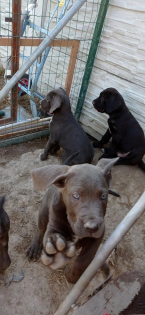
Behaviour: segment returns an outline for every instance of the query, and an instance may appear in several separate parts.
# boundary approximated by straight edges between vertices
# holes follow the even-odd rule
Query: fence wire
[[[17,121],[8,121],[7,119],[11,117],[11,93],[0,103],[0,140],[10,139],[16,136],[18,140],[20,136],[48,128],[48,121],[50,117],[40,111],[40,100],[44,98],[49,91],[59,87],[68,88],[73,112],[76,106],[80,90],[91,43],[100,5],[100,1],[96,1],[88,0],[69,22],[59,34],[55,40],[59,40],[58,46],[50,48],[48,52],[44,52],[22,78],[19,83],[18,92],[18,100]],[[52,1],[45,0],[41,1],[29,0],[31,1],[22,0],[21,6],[21,36],[25,39],[32,39],[32,44],[30,47],[26,45],[20,46],[19,67],[23,65],[36,48],[33,44],[35,39],[46,37],[49,33],[75,2],[75,0],[50,0]],[[0,3],[0,41],[7,38],[8,42],[13,41],[12,30],[12,0],[6,0]],[[6,46],[0,45],[0,89],[8,82],[11,75],[11,46]],[[30,11],[28,16],[26,17],[26,11]],[[18,30],[17,38],[19,36],[20,30]],[[31,7],[34,8],[30,12]]]

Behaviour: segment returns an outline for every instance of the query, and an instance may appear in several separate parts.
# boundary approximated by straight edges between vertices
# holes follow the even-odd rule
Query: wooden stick
[[[0,125],[8,124],[8,123],[12,122],[12,118],[3,118],[1,119],[0,120]]]
[[[9,129],[10,128],[15,128],[15,126],[23,125],[27,122],[26,121],[23,121],[19,122],[13,123],[6,125],[0,127],[0,131],[4,129],[5,130]],[[41,119],[38,117],[35,118],[29,119],[27,121],[28,125],[29,123],[33,123],[34,120],[35,122]],[[10,118],[6,119],[3,119],[3,125],[5,121],[9,119]]]
[[[73,76],[75,68],[76,61],[79,48],[80,42],[81,41],[75,41],[75,42],[74,46],[72,46],[70,58],[69,62],[69,66],[68,67],[66,80],[65,84],[65,88],[69,96],[70,91],[73,78]]]
[[[78,40],[60,39],[54,39],[49,45],[49,47],[71,47],[75,46],[77,42],[80,43],[80,41]],[[40,45],[44,39],[45,38],[26,38],[20,37],[20,46],[36,47]],[[10,37],[0,37],[0,46],[12,46],[12,38]]]
[[[11,75],[13,76],[19,69],[19,62],[20,46],[20,42],[21,22],[21,0],[12,0],[12,43],[11,62]],[[12,87],[11,94],[11,117],[13,121],[16,121],[17,120],[18,100],[18,84],[17,82],[13,88]]]
[[[40,130],[48,128],[49,127],[45,124],[46,125],[34,127],[26,129],[15,131],[13,131],[13,132],[1,135],[0,136],[0,140],[4,139],[8,139],[9,138],[14,137],[28,133],[40,131]]]
[[[48,123],[49,122],[43,122],[43,124],[33,123],[35,124],[29,124],[25,126],[21,126],[13,128],[9,128],[8,130],[3,129],[0,133],[0,135],[8,135],[6,134],[11,133],[11,137],[12,136],[14,132],[18,131],[22,131],[22,129],[25,133],[25,130],[30,129],[36,128],[38,127],[43,129],[43,126],[47,126],[45,127],[49,128]]]
[[[29,120],[15,123],[0,127],[0,134],[8,132],[12,130],[12,129],[15,130],[19,128],[20,129],[33,126],[33,125],[37,126],[35,125],[40,125],[40,126],[44,124],[45,124],[49,125],[48,124],[51,120],[52,119],[48,117],[48,118],[41,119],[37,117],[36,118],[30,119]]]

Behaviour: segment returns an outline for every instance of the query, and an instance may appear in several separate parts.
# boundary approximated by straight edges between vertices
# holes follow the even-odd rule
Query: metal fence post
[[[75,112],[75,116],[77,120],[79,120],[82,110],[89,82],[96,54],[98,47],[103,26],[106,15],[109,2],[109,0],[102,0],[101,2],[97,20],[94,32],[90,49],[88,57],[84,74],[81,87],[77,104]]]

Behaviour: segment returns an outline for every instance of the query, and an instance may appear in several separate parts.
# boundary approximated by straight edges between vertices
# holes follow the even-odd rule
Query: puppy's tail
[[[108,193],[114,196],[119,197],[121,196],[117,193],[111,190],[108,190]]]
[[[139,167],[145,172],[145,164],[142,160],[139,164],[138,162]]]
[[[80,150],[74,153],[63,162],[63,165],[68,165],[69,162],[80,153]]]

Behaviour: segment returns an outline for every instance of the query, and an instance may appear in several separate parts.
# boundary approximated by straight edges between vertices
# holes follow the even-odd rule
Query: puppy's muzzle
[[[100,229],[101,225],[101,223],[89,222],[88,222],[84,224],[84,228],[90,233],[92,233],[96,232]]]
[[[96,103],[96,100],[93,100],[92,103],[94,107]]]

